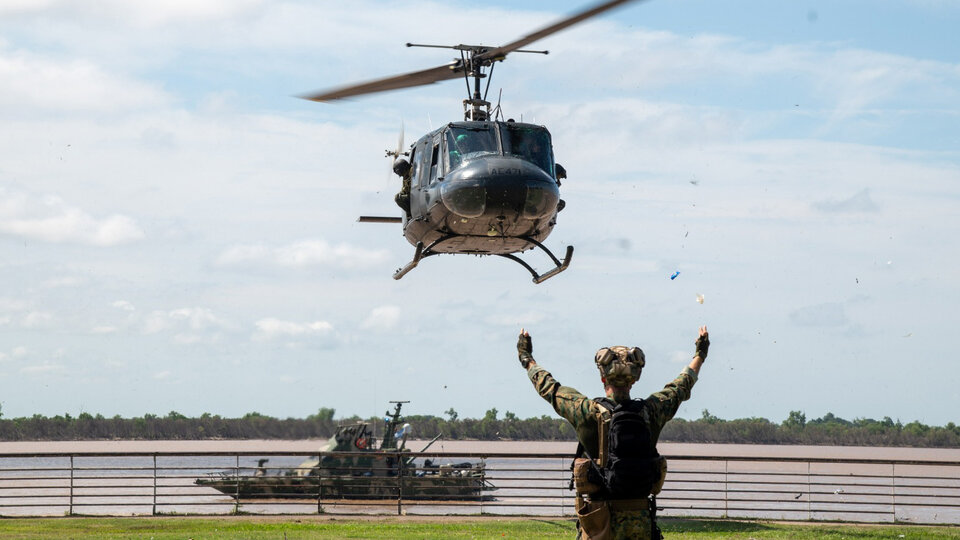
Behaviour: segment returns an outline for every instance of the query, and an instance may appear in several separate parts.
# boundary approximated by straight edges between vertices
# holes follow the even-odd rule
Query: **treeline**
[[[709,443],[780,444],[864,446],[937,447],[960,447],[960,427],[951,422],[943,427],[929,426],[916,421],[905,424],[886,416],[881,420],[859,418],[849,421],[829,413],[822,417],[808,421],[802,411],[792,411],[786,420],[778,424],[763,418],[750,418],[731,420],[722,420],[703,409],[701,418],[694,421],[675,419],[666,425],[661,435],[661,440],[678,442]]]
[[[361,421],[360,417],[334,418],[335,409],[324,408],[304,419],[280,419],[253,412],[239,418],[226,418],[206,413],[197,418],[190,418],[174,411],[164,416],[150,414],[133,418],[111,417],[81,413],[77,418],[68,414],[49,417],[38,415],[13,419],[0,418],[0,441],[136,439],[155,440],[246,439],[305,439],[330,437],[339,424]],[[786,420],[778,424],[763,418],[723,420],[704,410],[698,420],[673,419],[663,430],[660,440],[667,442],[871,446],[960,447],[960,426],[950,423],[943,427],[928,426],[919,422],[902,423],[886,417],[881,420],[859,418],[849,421],[831,414],[808,421],[802,411],[792,411]],[[446,417],[413,415],[405,418],[414,428],[415,438],[427,439],[442,433],[446,440],[575,440],[574,430],[565,420],[546,415],[523,419],[508,411],[501,418],[497,409],[490,409],[480,419],[462,418],[451,408],[444,413]],[[383,436],[383,418],[367,418],[379,437]]]
[[[41,415],[10,419],[0,418],[0,441],[58,440],[101,440],[106,439],[137,440],[263,439],[299,439],[324,438],[331,435],[340,421],[334,419],[334,410],[324,408],[304,419],[280,419],[252,412],[240,418],[226,418],[206,413],[197,418],[190,418],[173,410],[165,416],[146,414],[142,417],[124,418],[117,416],[111,418],[83,413],[75,418],[69,414],[48,417]],[[340,420],[343,421],[360,421],[358,417]]]

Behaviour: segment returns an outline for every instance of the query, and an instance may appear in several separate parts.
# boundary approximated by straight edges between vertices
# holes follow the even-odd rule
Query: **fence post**
[[[892,504],[892,522],[897,524],[896,503],[896,465],[894,462],[891,466],[891,482]]]
[[[74,457],[75,456],[71,455],[69,461],[70,465],[69,478],[69,504],[68,515],[72,516],[74,512],[73,513],[74,495]]]
[[[153,456],[153,485],[152,506],[152,510],[151,514],[155,516],[156,515],[157,495],[157,456],[155,453]]]
[[[486,484],[486,456],[481,456],[481,468],[482,472],[481,483],[481,489],[479,494],[480,502],[480,515],[484,515],[484,498],[483,491],[482,487]]]
[[[812,521],[811,498],[811,462],[807,461],[807,503],[808,521]]]
[[[724,518],[729,518],[728,507],[729,490],[728,479],[728,471],[729,461],[724,459]]]
[[[323,468],[323,457],[322,453],[318,455],[317,474],[318,491],[317,500],[317,514],[323,514],[322,502],[322,490]],[[297,474],[304,474],[303,470],[297,470]],[[309,475],[310,471],[306,471],[306,474]]]
[[[560,504],[561,508],[561,516],[565,516],[565,508],[566,490],[561,490]],[[561,468],[561,473],[563,472],[564,466],[564,458],[559,458],[558,462]],[[482,499],[482,490],[481,492],[481,501]]]
[[[402,516],[402,507],[403,489],[404,483],[403,479],[404,475],[404,460],[401,454],[398,451],[395,455],[397,460],[398,473],[397,471],[398,482],[397,514]]]
[[[235,503],[234,514],[239,514],[240,487],[240,476],[239,453],[234,457],[236,458],[235,463]]]

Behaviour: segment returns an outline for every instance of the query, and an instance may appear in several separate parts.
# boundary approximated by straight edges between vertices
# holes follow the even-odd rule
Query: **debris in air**
[[[670,276],[671,281],[672,280],[675,280],[678,276],[680,273],[680,271],[678,270]]]
[[[703,304],[704,302],[704,295],[702,294],[697,294],[696,299],[699,304]]]

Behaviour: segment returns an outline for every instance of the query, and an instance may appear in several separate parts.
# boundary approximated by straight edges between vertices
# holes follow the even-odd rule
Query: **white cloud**
[[[498,314],[487,316],[484,320],[489,324],[501,326],[517,326],[532,325],[541,322],[545,319],[545,314],[537,311],[522,312]]]
[[[48,327],[55,317],[51,314],[46,312],[32,311],[25,315],[22,323],[25,328],[32,329]]]
[[[112,358],[103,360],[103,365],[108,368],[115,370],[122,369],[127,367],[126,361],[119,359]]]
[[[40,375],[58,373],[64,371],[64,366],[47,362],[43,363],[44,364],[25,366],[18,371],[22,374],[33,375]]]
[[[870,189],[863,189],[849,198],[837,200],[836,199],[815,202],[813,205],[815,209],[825,213],[869,213],[876,212],[880,209],[870,196]]]
[[[152,377],[157,380],[163,380],[169,378],[171,374],[171,372],[167,370],[163,371],[162,371],[154,373]]]
[[[64,277],[55,278],[44,281],[42,285],[47,288],[67,288],[79,286],[83,284],[84,280],[80,278],[71,276],[66,276]]]
[[[28,355],[30,351],[26,347],[22,346],[17,346],[12,351],[12,356],[15,358],[22,358]]]
[[[395,328],[400,319],[401,311],[399,306],[389,305],[375,307],[361,325],[361,328],[376,330],[389,330]]]
[[[125,22],[135,22],[143,26],[153,26],[182,21],[230,17],[263,4],[263,0],[205,0],[200,2],[193,0],[167,0],[163,2],[153,2],[133,3],[122,0],[101,0],[92,4],[79,4],[71,0],[5,0],[0,5],[0,14],[19,15],[32,13],[71,18],[81,16],[93,17],[115,22],[121,19]]]
[[[52,196],[37,198],[0,187],[0,233],[39,241],[55,243],[74,243],[98,246],[112,246],[142,239],[145,235],[132,218],[117,214],[98,219],[75,207],[68,205],[58,197]]]
[[[819,327],[838,327],[847,324],[848,320],[843,305],[839,303],[822,303],[824,304],[813,305],[800,308],[790,313],[789,317],[791,321],[800,326]]]
[[[6,51],[0,48],[0,106],[15,111],[31,110],[68,111],[94,111],[101,114],[166,103],[168,99],[163,92],[147,84],[106,72],[100,67],[87,60],[58,60],[23,51]]]
[[[688,364],[691,359],[691,355],[689,351],[682,351],[678,350],[670,354],[670,362],[673,363],[684,364]]]
[[[135,311],[135,307],[129,302],[124,300],[117,300],[112,303],[111,306],[124,311]]]
[[[323,321],[317,321],[304,323],[300,323],[282,320],[274,318],[265,318],[255,322],[256,330],[252,338],[257,341],[265,341],[277,339],[303,337],[326,336],[330,335],[333,331],[333,327],[329,322]]]
[[[302,268],[314,266],[330,266],[352,268],[383,263],[387,258],[387,252],[383,250],[369,250],[345,244],[331,245],[324,240],[305,240],[278,247],[271,247],[260,244],[233,246],[222,252],[217,259],[218,264],[224,266],[247,266],[270,265],[288,268]]]
[[[192,308],[183,308],[167,311],[154,311],[147,315],[143,322],[143,333],[148,334],[155,334],[163,332],[172,332],[174,343],[183,344],[208,343],[219,341],[224,331],[230,331],[234,329],[234,324],[217,316],[209,308],[194,307]]]
[[[118,332],[118,327],[106,325],[102,325],[100,326],[96,326],[91,329],[91,333],[96,334],[110,334]]]

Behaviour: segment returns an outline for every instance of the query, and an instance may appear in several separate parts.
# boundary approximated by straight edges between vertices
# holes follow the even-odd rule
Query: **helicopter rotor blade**
[[[311,94],[299,96],[304,99],[319,102],[327,102],[354,96],[431,84],[441,81],[460,77],[463,70],[462,62],[457,61],[428,69],[394,76]]]
[[[490,62],[501,60],[509,53],[517,50],[529,44],[566,28],[584,20],[634,0],[609,0],[609,1],[601,3],[528,35],[505,45],[494,48],[486,52],[478,54],[474,57],[475,61]]]

